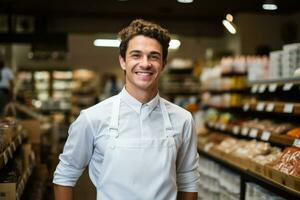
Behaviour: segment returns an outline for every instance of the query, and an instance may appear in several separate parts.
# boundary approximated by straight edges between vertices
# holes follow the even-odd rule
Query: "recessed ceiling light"
[[[182,3],[192,3],[194,1],[192,0],[177,0],[177,2]]]
[[[93,42],[94,46],[99,47],[119,47],[121,41],[117,39],[97,39]],[[169,49],[178,49],[181,44],[181,42],[180,41],[176,39],[172,39],[169,44]]]
[[[226,19],[231,22],[233,21],[233,16],[232,15],[228,13],[226,16]]]
[[[276,10],[278,8],[276,4],[275,5],[275,1],[271,0],[265,0],[263,3],[262,8],[265,10]]]
[[[236,32],[236,28],[235,25],[231,22],[227,20],[223,20],[222,22],[223,24],[226,28],[231,34],[236,34],[237,30]]]
[[[277,5],[276,4],[272,4],[266,3],[262,5],[262,8],[265,10],[276,10],[277,9]]]

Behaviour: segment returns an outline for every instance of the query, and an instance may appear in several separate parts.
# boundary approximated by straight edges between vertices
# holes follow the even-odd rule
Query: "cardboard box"
[[[29,141],[29,143],[41,144],[41,135],[40,122],[37,120],[30,119],[28,120],[21,120],[20,123],[24,128],[26,130]]]
[[[249,171],[253,172],[262,176],[267,176],[265,165],[262,165],[258,163],[251,160],[249,162]]]
[[[17,190],[16,183],[0,183],[0,199],[3,200],[16,200]]]
[[[277,170],[276,170],[270,166],[268,165],[266,165],[265,168],[266,169],[266,173],[267,177],[274,181],[274,182],[278,183],[282,185],[286,185],[286,178],[287,174],[285,174]]]
[[[300,177],[293,176],[289,175],[284,176],[286,177],[285,183],[287,187],[291,188],[299,193],[300,196]]]

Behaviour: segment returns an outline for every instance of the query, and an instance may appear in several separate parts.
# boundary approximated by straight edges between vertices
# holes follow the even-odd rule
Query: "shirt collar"
[[[137,99],[130,95],[124,87],[120,93],[120,96],[121,100],[133,109],[138,113],[140,113],[141,109],[143,105],[142,103],[137,100]],[[144,105],[148,106],[149,110],[150,111],[151,111],[158,105],[159,101],[159,93],[157,93],[157,94],[153,99],[146,103]]]

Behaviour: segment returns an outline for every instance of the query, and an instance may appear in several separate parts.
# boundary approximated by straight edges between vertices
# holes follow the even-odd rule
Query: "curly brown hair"
[[[163,55],[163,60],[165,61],[167,57],[168,53],[168,49],[170,40],[170,34],[168,30],[163,28],[159,25],[155,23],[141,19],[136,19],[131,22],[130,25],[121,30],[118,34],[121,40],[120,46],[119,47],[120,55],[125,59],[128,43],[132,38],[138,35],[142,35],[155,39],[162,45]]]

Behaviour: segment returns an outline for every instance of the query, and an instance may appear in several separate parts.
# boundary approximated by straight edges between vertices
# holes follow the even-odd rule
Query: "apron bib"
[[[109,128],[109,134],[110,138],[104,156],[103,167],[104,175],[100,181],[99,179],[97,190],[97,199],[106,200],[123,200],[176,200],[177,193],[176,178],[176,147],[173,135],[173,131],[166,107],[161,98],[159,100],[164,122],[162,124],[165,130],[161,138],[157,138],[119,139],[118,125],[120,104],[120,97],[118,97],[113,106],[112,116]]]

